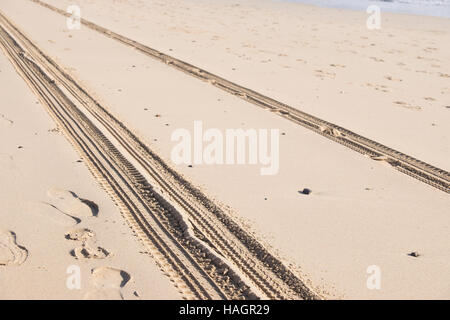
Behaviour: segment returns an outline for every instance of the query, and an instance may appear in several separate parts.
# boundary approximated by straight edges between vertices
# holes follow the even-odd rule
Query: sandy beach
[[[449,231],[450,183],[450,19],[383,12],[379,31],[366,28],[367,12],[363,12],[265,0],[219,1],[194,0],[138,1],[77,0],[83,20],[79,29],[68,28],[66,10],[74,1],[1,0],[0,9],[0,80],[2,91],[0,102],[0,299],[450,299],[450,235]],[[259,143],[255,156],[260,162],[228,163],[225,134],[229,130],[254,130]],[[208,139],[195,146],[199,123],[203,133],[224,137],[221,163],[196,162],[196,154],[204,151]],[[175,134],[186,132],[193,146],[189,164],[174,161]],[[264,132],[279,133],[277,147],[269,142],[271,160],[261,163]]]

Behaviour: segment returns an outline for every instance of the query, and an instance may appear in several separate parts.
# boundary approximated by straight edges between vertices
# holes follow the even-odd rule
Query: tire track
[[[63,129],[66,135],[85,161],[92,173],[121,209],[123,215],[133,230],[155,258],[164,272],[168,273],[185,297],[204,299],[241,299],[264,298],[278,299],[319,298],[288,268],[218,206],[167,165],[132,133],[125,125],[115,118],[93,98],[69,75],[30,41],[30,40],[0,12],[0,42],[5,52],[18,71],[48,109],[49,113]],[[147,176],[161,189],[160,194],[148,183]]]
[[[134,48],[143,53],[190,75],[207,82],[219,88],[278,115],[313,131],[329,139],[356,151],[376,161],[382,161],[388,164],[393,168],[429,185],[450,194],[450,172],[436,167],[362,136],[349,130],[301,111],[271,98],[222,78],[207,71],[175,58],[109,30],[85,19],[81,19],[82,24],[117,41]],[[70,17],[65,11],[39,0],[29,0],[62,15]]]
[[[136,233],[146,245],[148,249],[162,265],[163,271],[169,274],[179,286],[183,295],[189,298],[214,299],[228,297],[213,283],[200,283],[204,278],[208,279],[203,270],[167,230],[163,229],[156,219],[152,217],[157,212],[164,209],[152,193],[151,188],[133,169],[111,144],[102,135],[76,108],[52,79],[47,76],[17,45],[6,33],[4,28],[0,27],[0,41],[4,50],[27,82],[38,95],[43,104],[47,106],[50,114],[66,134],[81,155],[85,158],[89,168],[103,186],[110,194]],[[146,197],[142,199],[144,193],[148,193]]]

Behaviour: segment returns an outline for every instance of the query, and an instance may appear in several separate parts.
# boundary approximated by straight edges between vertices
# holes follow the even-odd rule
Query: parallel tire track
[[[201,268],[191,258],[182,247],[156,220],[151,218],[155,213],[163,209],[154,197],[150,187],[133,169],[108,140],[89,121],[64,94],[51,78],[29,57],[7,33],[4,28],[0,26],[0,43],[4,51],[44,105],[48,107],[48,111],[55,121],[64,131],[70,141],[85,160],[92,173],[111,196],[130,225],[146,246],[150,253],[156,257],[163,270],[169,274],[185,297],[206,299],[227,297],[213,284],[201,283],[197,280],[205,278]],[[148,194],[145,198],[140,194]]]
[[[199,79],[208,82],[217,87],[267,110],[275,113],[282,117],[301,125],[331,140],[339,143],[362,154],[367,156],[374,160],[386,162],[395,169],[445,192],[450,193],[450,172],[436,167],[362,136],[349,130],[301,111],[271,98],[222,78],[207,71],[175,58],[109,30],[85,19],[81,19],[82,24],[115,40],[134,48],[147,55]],[[63,10],[39,0],[29,0],[60,14],[69,17],[70,15]]]
[[[73,145],[84,158],[90,170],[119,206],[128,223],[159,263],[162,269],[170,275],[187,298],[211,299],[226,298],[238,299],[265,298],[279,299],[318,298],[299,278],[223,210],[167,165],[132,133],[125,125],[115,118],[91,96],[68,74],[29,40],[29,39],[0,12],[0,44],[16,68],[47,108],[49,113],[61,127]],[[144,176],[149,175],[164,193],[164,197],[153,190]],[[132,158],[145,171],[144,175],[129,162]],[[115,146],[123,148],[122,154]],[[109,140],[103,133],[108,132]],[[188,223],[183,217],[188,216]]]

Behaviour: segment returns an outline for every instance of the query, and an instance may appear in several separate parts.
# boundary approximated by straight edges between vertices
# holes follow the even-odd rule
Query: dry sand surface
[[[65,70],[55,70],[13,29],[8,29],[26,50],[26,54],[7,54],[25,68],[23,73],[17,72],[5,55],[0,55],[0,78],[2,94],[0,101],[0,298],[114,298],[137,299],[218,298],[315,298],[386,299],[450,298],[449,194],[402,173],[384,161],[375,161],[297,124],[212,86],[83,25],[80,30],[67,30],[66,17],[28,0],[1,0],[0,11],[38,47]],[[366,13],[266,1],[138,1],[76,0],[85,19],[158,50],[445,170],[449,170],[450,142],[450,19],[382,13],[382,30],[370,31],[365,27]],[[175,165],[171,159],[171,134],[180,127],[192,131],[195,120],[202,120],[204,128],[280,129],[279,173],[271,176],[260,175],[260,165]],[[80,266],[82,274],[82,290],[67,289],[68,266]],[[381,269],[381,289],[369,291],[367,267],[375,265]],[[47,105],[59,105],[71,115],[61,118],[76,129],[64,130]],[[106,111],[101,110],[78,88],[70,86],[75,82],[95,98]],[[193,185],[220,208],[189,192]],[[29,61],[34,61],[55,80],[47,81]],[[48,0],[44,1],[63,9],[73,2]],[[92,160],[76,143],[84,144],[99,160]],[[50,88],[48,93],[29,90],[33,88]],[[144,143],[150,149],[141,150],[136,141]],[[179,276],[189,269],[193,278]],[[313,191],[308,195],[298,192],[306,188]],[[22,81],[28,75],[39,81]],[[78,116],[73,106],[87,116]],[[175,176],[166,164],[181,174]],[[108,181],[104,175],[114,171]],[[94,125],[104,136],[95,133]]]

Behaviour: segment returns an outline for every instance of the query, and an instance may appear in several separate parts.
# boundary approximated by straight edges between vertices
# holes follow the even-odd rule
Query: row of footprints
[[[47,219],[53,223],[65,227],[73,227],[81,223],[83,219],[94,216],[98,216],[99,210],[98,206],[92,201],[80,198],[74,192],[53,188],[47,191],[49,202],[29,203],[29,212],[40,217]],[[92,288],[84,295],[84,299],[123,299],[122,288],[127,284],[131,277],[128,273],[122,270],[107,266],[94,268],[91,270],[89,287]],[[86,263],[93,259],[105,259],[112,256],[111,252],[104,248],[97,245],[97,239],[94,231],[87,228],[73,228],[65,233],[64,237],[68,241],[76,243],[75,248],[70,251],[70,255],[82,263]],[[0,266],[10,267],[15,266],[20,266],[27,260],[29,253],[27,249],[16,242],[16,236],[15,232],[7,230],[0,230]]]

